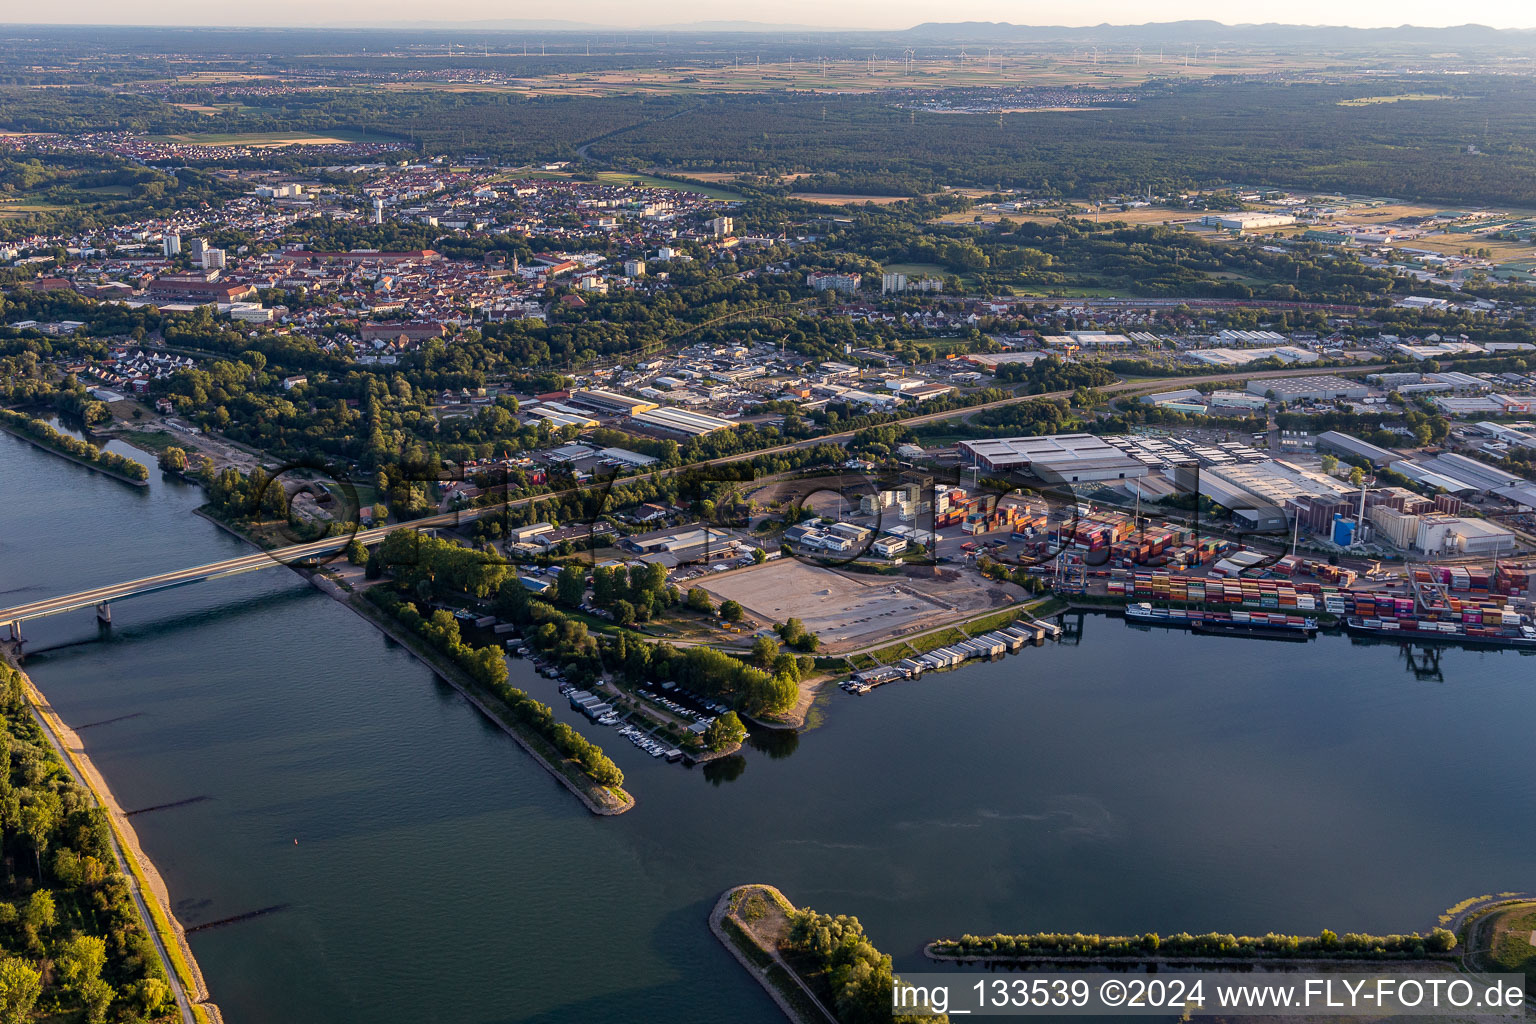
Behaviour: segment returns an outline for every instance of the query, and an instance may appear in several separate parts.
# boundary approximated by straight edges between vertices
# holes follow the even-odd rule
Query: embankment
[[[138,903],[147,928],[176,987],[178,996],[187,1000],[195,1020],[222,1024],[221,1011],[211,1000],[204,977],[186,939],[185,929],[171,910],[168,887],[140,846],[136,833],[100,772],[96,769],[77,734],[61,720],[20,665],[6,658],[20,672],[28,699],[47,736],[73,774],[107,812],[112,831],[113,849]]]
[[[356,613],[404,648],[458,691],[490,720],[505,731],[544,768],[579,799],[592,813],[605,816],[623,813],[634,806],[634,798],[620,787],[616,791],[597,783],[584,773],[572,767],[548,741],[511,715],[498,698],[456,664],[362,598],[352,594],[319,571],[292,567],[314,586]],[[250,543],[254,543],[239,530],[198,508],[194,513],[223,530]]]
[[[560,754],[546,738],[529,728],[510,714],[498,698],[462,669],[408,630],[391,621],[385,613],[362,598],[350,595],[320,573],[308,574],[312,584],[340,601],[367,620],[425,664],[446,681],[489,719],[501,728],[556,779],[578,798],[594,814],[607,816],[621,814],[635,807],[635,799],[620,787],[607,787],[597,783]]]
[[[758,883],[733,887],[722,894],[710,913],[709,926],[713,935],[758,982],[793,1024],[836,1024],[836,1018],[778,953],[778,940],[787,931],[789,915],[796,909],[776,887]]]
[[[0,419],[0,429],[51,454],[119,481],[137,487],[149,487],[148,479],[141,480],[135,479],[102,465],[95,461],[66,451],[31,433]]]

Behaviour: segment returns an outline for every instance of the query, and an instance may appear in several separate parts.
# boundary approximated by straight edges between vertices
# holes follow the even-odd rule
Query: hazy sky
[[[849,28],[899,29],[927,21],[1006,21],[1018,24],[1060,25],[1129,24],[1197,18],[1227,22],[1347,25],[1367,27],[1404,25],[1439,26],[1472,22],[1499,27],[1536,27],[1536,7],[1527,0],[1466,0],[1460,3],[1426,0],[1262,0],[1238,6],[1215,0],[1175,0],[1159,4],[1124,0],[1092,0],[1071,4],[993,0],[952,0],[938,5],[926,0],[777,0],[772,5],[742,0],[666,0],[648,5],[626,0],[587,0],[579,4],[552,5],[500,0],[442,0],[428,5],[412,0],[267,0],[258,4],[237,0],[79,0],[65,5],[7,3],[0,10],[0,22],[100,24],[262,25],[353,25],[359,27],[436,18],[449,22],[494,19],[538,20],[557,19],[620,27],[632,27],[728,20]]]

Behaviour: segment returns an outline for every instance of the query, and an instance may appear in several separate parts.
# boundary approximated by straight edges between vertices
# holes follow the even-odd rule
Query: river
[[[197,801],[132,818],[187,928],[270,906],[282,910],[189,936],[213,995],[231,1022],[777,1022],[779,1011],[709,935],[706,914],[721,890],[744,881],[773,882],[798,904],[859,916],[899,969],[919,969],[924,940],[964,931],[1391,931],[1429,928],[1440,908],[1481,893],[1530,888],[1536,790],[1529,738],[1536,730],[1536,662],[1510,652],[1445,651],[1437,680],[1416,677],[1395,647],[1324,636],[1306,646],[1142,630],[1089,614],[1079,644],[1052,645],[855,698],[834,691],[820,710],[821,727],[702,771],[655,762],[609,730],[583,725],[624,770],[639,806],[618,818],[596,818],[448,687],[350,611],[278,568],[119,603],[106,639],[87,610],[28,624],[29,673],[86,746],[125,809]],[[148,490],[129,487],[0,434],[0,605],[240,554],[242,544],[192,514],[199,492],[154,472]],[[513,680],[563,710],[552,685],[516,662]]]

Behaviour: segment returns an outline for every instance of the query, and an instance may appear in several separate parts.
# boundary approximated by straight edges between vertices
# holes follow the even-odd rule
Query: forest
[[[0,662],[0,847],[4,853],[0,895],[0,1020],[20,1022],[37,1018],[91,1024],[113,1021],[159,1020],[174,1014],[175,1005],[161,960],[137,913],[126,880],[116,864],[106,814],[74,779],[47,741],[28,705],[23,678],[14,668]]]
[[[1513,76],[1463,76],[1435,83],[1441,100],[1352,104],[1365,95],[1422,92],[1423,78],[1379,78],[1363,84],[1251,79],[1152,82],[1135,90],[1136,102],[1114,107],[1001,115],[938,113],[900,108],[895,95],[725,94],[528,98],[506,92],[347,88],[279,91],[252,104],[229,102],[217,114],[194,114],[153,97],[84,88],[46,91],[0,87],[0,129],[15,131],[202,131],[353,130],[400,141],[422,152],[488,156],[506,162],[572,158],[586,142],[590,159],[615,165],[774,176],[804,173],[797,190],[897,195],[928,194],[945,185],[1006,189],[1091,199],[1150,190],[1162,192],[1238,182],[1463,203],[1536,204],[1536,152],[1527,145],[1536,113],[1536,82]],[[219,104],[226,101],[213,86],[199,100]],[[292,160],[274,152],[262,161]]]
[[[1148,85],[1131,107],[1004,115],[926,113],[897,109],[881,96],[805,96],[711,97],[697,109],[667,122],[641,126],[593,145],[591,155],[621,163],[772,175],[806,171],[816,177],[796,182],[796,189],[841,192],[877,187],[885,194],[911,195],[936,191],[941,185],[1025,189],[1045,194],[1092,198],[1145,191],[1169,191],[1234,182],[1463,202],[1536,203],[1536,153],[1527,144],[1536,114],[1536,84],[1519,77],[1456,78],[1451,101],[1341,105],[1370,92],[1409,91],[1410,80],[1372,82],[1367,86],[1243,80]]]

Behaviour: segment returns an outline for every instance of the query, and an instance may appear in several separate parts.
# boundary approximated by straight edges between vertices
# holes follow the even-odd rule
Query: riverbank
[[[1160,935],[1153,933],[1120,936],[1074,933],[999,934],[935,940],[924,945],[924,955],[935,962],[1005,964],[1085,963],[1119,965],[1148,964],[1228,964],[1253,965],[1268,963],[1299,965],[1380,962],[1445,965],[1457,959],[1457,937],[1450,929],[1435,927],[1427,934],[1416,933],[1380,935],[1349,933],[1342,936],[1326,929],[1318,935],[1291,935],[1237,936],[1221,933]]]
[[[165,966],[183,1019],[204,1024],[222,1024],[223,1018],[217,1005],[212,1002],[203,974],[186,939],[185,930],[172,911],[168,888],[152,861],[145,854],[133,828],[99,770],[94,765],[75,731],[61,720],[24,670],[6,654],[0,654],[21,676],[27,700],[44,733],[79,784],[89,790],[97,803],[107,812],[114,854],[134,897],[144,923]]]
[[[407,630],[392,622],[384,612],[347,587],[329,578],[324,572],[293,566],[294,570],[314,587],[353,611],[410,653],[456,690],[491,721],[513,738],[529,755],[584,804],[591,813],[602,816],[621,814],[635,807],[634,797],[621,788],[604,787],[572,765],[546,740],[510,715],[501,700],[457,665]],[[251,537],[200,508],[193,513],[228,533],[256,546]]]
[[[530,730],[506,712],[501,702],[461,668],[413,634],[391,621],[385,613],[362,598],[348,593],[322,574],[303,572],[314,586],[346,605],[429,667],[511,737],[558,781],[576,796],[593,814],[607,816],[621,814],[635,807],[635,798],[620,787],[602,786],[568,761],[542,736]]]
[[[22,430],[0,419],[0,430],[29,443],[38,448],[51,454],[119,481],[137,487],[146,488],[150,485],[148,479],[138,480],[108,468],[94,461],[71,453],[49,443],[45,440]]]
[[[735,886],[722,894],[712,909],[708,921],[712,934],[752,976],[793,1024],[837,1024],[837,1019],[778,953],[778,939],[788,931],[788,915],[797,910],[776,887],[761,884]]]
[[[1505,893],[1472,900],[1457,908],[1451,925],[1460,940],[1462,965],[1468,971],[1524,973],[1527,980],[1527,1005],[1536,1004],[1536,993],[1531,992],[1530,983],[1536,976],[1536,909],[1536,897],[1529,893]]]

